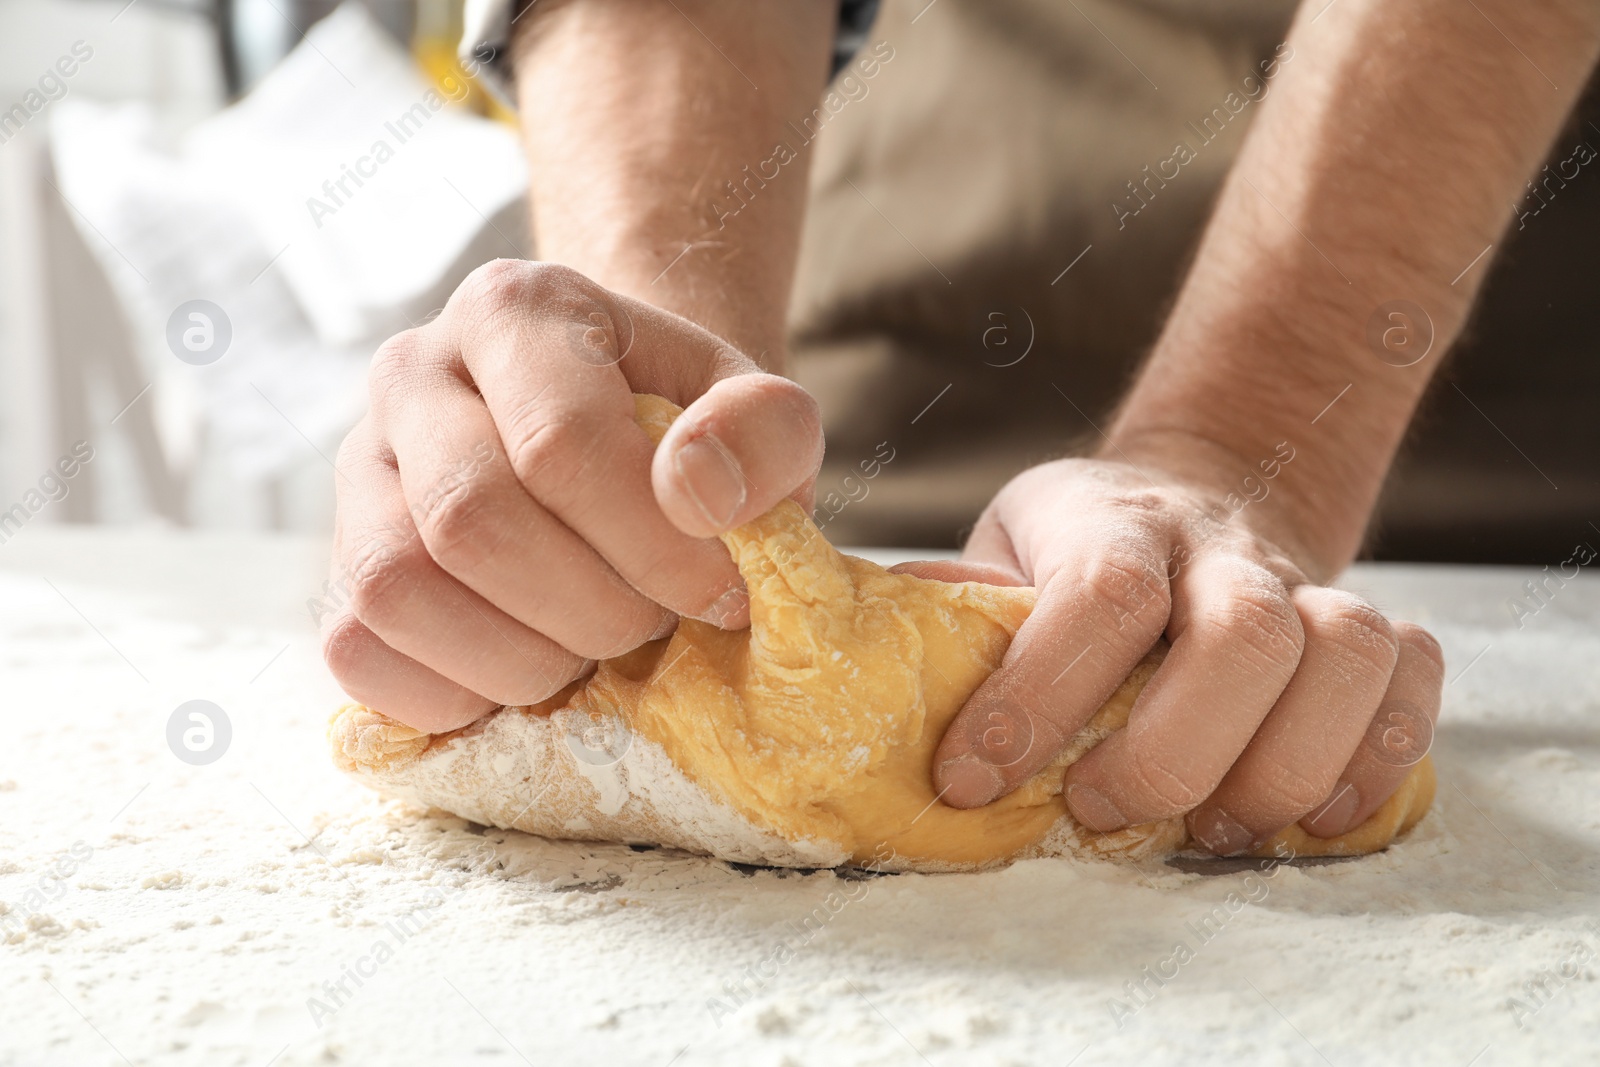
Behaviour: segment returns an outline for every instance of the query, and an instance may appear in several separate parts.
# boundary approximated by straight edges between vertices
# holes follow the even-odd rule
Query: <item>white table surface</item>
[[[1430,625],[1445,646],[1451,681],[1434,750],[1442,783],[1435,811],[1409,839],[1376,858],[1274,871],[1265,888],[1119,1028],[1111,1003],[1185,938],[1189,924],[1244,888],[1246,874],[1196,875],[1165,867],[1039,860],[990,874],[843,880],[832,873],[752,872],[666,852],[548,842],[422,814],[376,798],[330,768],[320,730],[339,693],[321,666],[306,603],[321,583],[322,547],[302,540],[35,528],[0,546],[0,905],[0,1064],[679,1064],[1056,1064],[1163,1063],[1424,1064],[1595,1063],[1600,1034],[1600,580],[1580,577],[1517,630],[1507,605],[1532,572],[1486,568],[1358,566],[1346,581],[1390,612]],[[167,719],[180,703],[202,697],[224,708],[234,732],[226,753],[207,767],[180,763],[166,744]],[[849,897],[783,967],[754,983],[744,976],[832,892]],[[369,973],[336,1005],[324,990],[349,968]],[[394,922],[411,913],[423,917],[401,938]],[[1524,984],[1544,973],[1545,993],[1532,1000]]]

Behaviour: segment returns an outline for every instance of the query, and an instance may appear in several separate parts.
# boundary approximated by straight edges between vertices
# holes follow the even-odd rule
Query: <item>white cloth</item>
[[[473,267],[497,256],[524,255],[526,169],[515,132],[451,104],[359,4],[347,4],[311,29],[305,41],[242,102],[201,122],[173,141],[146,104],[67,99],[54,106],[51,143],[54,167],[83,239],[112,284],[150,382],[163,451],[172,468],[231,484],[280,477],[307,459],[307,441],[327,456],[365,407],[364,372],[373,348],[387,336],[427,319]],[[210,366],[181,363],[168,348],[167,325],[176,308],[195,298],[216,303],[230,323],[231,346]],[[358,183],[347,174],[356,167],[371,172]]]
[[[281,270],[319,332],[330,343],[350,344],[404,330],[440,307],[465,269],[498,256],[524,257],[528,245],[519,213],[527,186],[526,164],[515,131],[451,104],[467,93],[467,85],[436,87],[360,4],[347,3],[311,29],[305,40],[244,100],[193,131],[184,146],[189,157],[239,193],[265,246],[282,256],[274,270]]]

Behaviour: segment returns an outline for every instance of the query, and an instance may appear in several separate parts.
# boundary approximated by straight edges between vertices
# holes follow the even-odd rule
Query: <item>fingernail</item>
[[[1099,832],[1114,830],[1127,825],[1128,820],[1114,804],[1102,793],[1086,785],[1074,784],[1068,786],[1066,793],[1067,802],[1076,820],[1091,830]]]
[[[937,769],[936,778],[941,787],[940,798],[949,806],[962,809],[980,807],[996,799],[1004,789],[1004,781],[998,769],[970,752],[941,763]]]
[[[1348,831],[1355,813],[1360,806],[1361,799],[1356,789],[1348,783],[1342,781],[1328,802],[1303,820],[1302,825],[1307,831],[1318,837],[1325,838],[1337,836]]]
[[[700,620],[723,629],[741,628],[748,623],[749,596],[746,587],[740,586],[726,592],[699,616]]]
[[[695,438],[679,449],[674,459],[675,467],[689,496],[706,519],[720,530],[728,527],[746,499],[746,481],[731,453],[712,435],[707,433]]]
[[[1220,809],[1211,809],[1200,814],[1194,821],[1194,835],[1205,848],[1219,856],[1231,856],[1247,850],[1255,842],[1255,835]]]

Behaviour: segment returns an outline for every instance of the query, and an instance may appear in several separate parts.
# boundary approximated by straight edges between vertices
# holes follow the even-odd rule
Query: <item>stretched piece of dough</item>
[[[791,866],[833,866],[849,862],[890,870],[972,869],[1029,856],[1073,854],[1141,856],[1179,851],[1191,844],[1181,817],[1100,835],[1077,826],[1061,797],[1062,770],[1127,721],[1132,704],[1160,661],[1164,646],[1145,660],[1057,759],[1012,794],[980,809],[962,811],[937,803],[931,780],[932,755],[946,727],[972,692],[996,667],[1034,602],[1033,589],[946,583],[899,575],[833,550],[797,504],[785,500],[761,518],[723,536],[750,590],[750,631],[728,632],[686,618],[674,635],[599,665],[596,674],[536,706],[503,708],[465,729],[431,737],[357,704],[337,710],[328,730],[336,764],[379,790],[487,824],[553,837],[668,845],[736,861]],[[1292,826],[1262,846],[1259,855],[1354,855],[1381,849],[1425,815],[1435,790],[1432,763],[1424,757],[1392,798],[1363,824],[1339,838],[1317,839]],[[637,421],[657,443],[679,410],[661,397],[639,396]]]

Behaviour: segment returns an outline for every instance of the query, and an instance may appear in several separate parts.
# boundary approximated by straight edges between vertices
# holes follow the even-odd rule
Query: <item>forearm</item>
[[[771,370],[782,370],[784,324],[806,194],[809,153],[777,162],[774,147],[797,140],[788,125],[811,113],[824,87],[835,10],[823,0],[766,2],[754,8],[740,0],[674,0],[673,4],[632,0],[542,0],[519,20],[514,48],[519,101],[530,163],[530,197],[538,258],[567,264],[607,287],[683,315],[733,344]]]
[[[1570,109],[1600,49],[1600,9],[1587,2],[1522,3],[1518,0],[1341,0],[1303,8],[1291,32],[1292,60],[1284,64],[1225,186],[1194,265],[1154,352],[1110,431],[1110,456],[1162,456],[1213,479],[1219,470],[1250,474],[1286,440],[1296,457],[1266,500],[1252,507],[1252,519],[1287,543],[1314,578],[1326,579],[1352,559],[1388,467],[1431,374],[1457,336],[1493,253],[1466,269],[1515,219],[1512,209]],[[1381,360],[1368,341],[1368,324],[1381,304],[1409,300],[1427,311],[1434,335],[1428,357],[1406,368]]]

